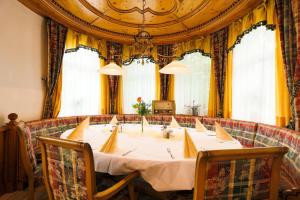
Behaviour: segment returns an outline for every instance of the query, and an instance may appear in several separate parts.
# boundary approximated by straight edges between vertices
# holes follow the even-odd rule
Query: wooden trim
[[[134,41],[134,35],[111,31],[94,25],[92,23],[95,19],[91,22],[85,21],[79,18],[60,6],[60,4],[52,0],[18,0],[32,10],[42,15],[53,19],[76,31],[94,36],[100,39],[105,39],[110,41],[114,41],[126,44],[132,44]],[[168,34],[160,34],[154,35],[152,40],[154,44],[168,44],[185,41],[198,38],[201,36],[206,35],[221,29],[233,22],[244,16],[260,4],[263,0],[237,0],[225,10],[212,18],[204,22],[193,27],[190,27],[185,30]],[[94,13],[97,12],[97,17],[100,14],[98,10],[88,6],[88,2],[84,0],[81,0],[82,5],[89,9]],[[153,26],[158,29],[162,26],[166,26],[170,24],[149,24],[146,26]],[[177,23],[183,25],[183,23],[176,20],[171,23]],[[133,24],[135,29],[141,26],[138,24]],[[102,18],[109,21],[106,15],[102,16]],[[130,24],[126,23],[123,27],[129,27]],[[113,21],[113,23],[125,23],[118,21]]]

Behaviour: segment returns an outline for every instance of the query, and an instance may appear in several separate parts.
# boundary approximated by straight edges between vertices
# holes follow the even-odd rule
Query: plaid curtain
[[[172,62],[172,58],[170,57],[163,57],[166,56],[172,56],[173,54],[172,50],[173,46],[173,45],[168,44],[170,45],[160,45],[157,47],[158,57],[159,67],[160,69],[171,62]],[[167,74],[161,74],[160,72],[160,84],[161,88],[160,97],[161,100],[168,100],[168,96],[170,84],[170,81],[171,75]],[[159,56],[162,55],[164,56]]]
[[[276,0],[276,8],[278,19],[279,28],[280,34],[281,45],[286,77],[287,83],[290,99],[290,103],[292,114],[293,120],[291,125],[290,123],[291,129],[294,125],[296,116],[294,100],[299,90],[300,84],[300,75],[299,54],[297,62],[297,38],[295,25],[295,21],[299,24],[299,20],[293,18],[297,16],[295,12],[293,17],[292,5],[291,0]]]
[[[66,27],[50,19],[49,18],[47,22],[48,42],[48,67],[46,89],[46,94],[42,117],[45,118],[51,118],[55,117],[53,112],[53,108],[54,104],[53,99],[54,92],[58,82],[59,76],[61,69],[63,56],[65,47],[65,43],[67,31]]]
[[[215,78],[218,92],[220,100],[219,103],[220,103],[219,108],[218,117],[222,117],[223,116],[223,112],[224,92],[224,88],[226,72],[227,58],[227,53],[228,33],[228,27],[225,28],[212,34],[212,38],[213,54],[212,52],[213,65],[215,72]]]
[[[117,101],[118,89],[119,76],[116,76],[108,75],[109,89],[109,113],[112,114],[117,114]],[[118,43],[108,41],[107,44],[107,53],[108,63],[112,61],[121,66],[122,64],[122,60],[121,56],[116,56],[117,55],[122,55],[122,45]],[[113,47],[114,49],[115,56],[114,56],[110,54]],[[110,59],[113,58],[113,60]]]

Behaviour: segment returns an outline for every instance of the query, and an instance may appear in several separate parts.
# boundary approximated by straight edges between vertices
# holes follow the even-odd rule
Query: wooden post
[[[6,124],[3,128],[4,128],[4,161],[3,172],[4,192],[7,193],[12,192],[18,190],[22,190],[24,185],[25,178],[25,174],[23,168],[19,151],[19,147],[17,121],[18,116],[16,113],[12,113],[8,115],[10,122]]]

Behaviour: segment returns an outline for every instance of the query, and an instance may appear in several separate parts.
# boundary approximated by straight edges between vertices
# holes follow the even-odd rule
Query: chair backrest
[[[265,148],[252,148],[225,150],[216,150],[199,152],[198,154],[196,166],[194,192],[194,200],[211,199],[272,199],[277,199],[279,186],[280,172],[280,167],[282,160],[282,158],[287,151],[287,148],[283,147],[269,147]]]
[[[93,154],[90,145],[86,143],[60,139],[51,137],[41,137],[38,138],[41,148],[44,181],[47,189],[49,199],[84,199],[93,199],[93,195],[96,191],[95,184],[95,176]]]
[[[33,178],[34,174],[34,170],[35,171],[37,167],[37,163],[35,155],[34,148],[32,143],[31,132],[28,126],[23,122],[19,122],[18,125],[18,136],[19,140],[20,148],[21,159],[23,164],[24,169],[28,177],[29,178]]]

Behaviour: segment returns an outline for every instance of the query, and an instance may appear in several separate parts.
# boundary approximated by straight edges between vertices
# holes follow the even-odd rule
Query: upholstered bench
[[[228,119],[196,116],[204,125],[209,130],[214,130],[215,122],[218,122],[224,128],[245,147],[257,147],[284,146],[289,148],[288,152],[284,157],[283,163],[281,169],[281,178],[280,182],[281,186],[281,191],[291,189],[300,186],[300,133],[295,131],[270,125],[263,124],[259,123]],[[74,128],[88,116],[75,116],[73,117],[68,117],[52,119],[39,120],[26,122],[31,132],[32,143],[36,154],[39,154],[39,147],[36,141],[36,136],[50,136],[59,137],[62,133],[68,129]],[[168,125],[172,119],[172,115],[147,115],[146,118],[149,124],[164,124]],[[196,117],[184,115],[176,115],[175,118],[180,125],[184,127],[195,127],[195,121]],[[117,115],[117,119],[122,123],[140,123],[142,118],[138,115],[130,114],[126,114],[122,115]],[[94,125],[99,124],[104,124],[109,123],[113,116],[114,115],[95,115],[90,117],[90,124]]]

